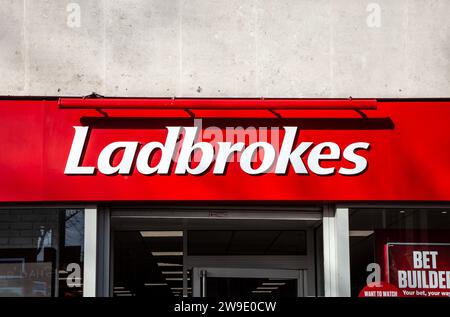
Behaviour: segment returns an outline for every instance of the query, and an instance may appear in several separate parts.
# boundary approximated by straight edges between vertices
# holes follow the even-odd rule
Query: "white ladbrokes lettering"
[[[217,151],[210,142],[197,142],[198,127],[167,127],[168,132],[165,142],[149,142],[138,151],[138,142],[134,141],[113,142],[106,146],[99,154],[96,167],[92,166],[83,166],[82,157],[86,145],[89,127],[83,126],[74,126],[75,133],[64,173],[68,175],[93,175],[97,168],[100,173],[107,175],[119,174],[126,175],[131,174],[134,160],[136,160],[136,168],[138,172],[145,175],[160,174],[169,174],[172,162],[176,160],[175,175],[201,175],[213,166],[213,174],[218,175],[225,174],[226,168],[233,154],[240,153],[240,168],[246,173],[252,175],[260,175],[272,171],[276,174],[286,174],[290,163],[295,173],[306,175],[310,173],[323,176],[332,175],[336,173],[348,176],[361,174],[367,169],[368,163],[366,158],[356,152],[362,150],[368,151],[371,145],[366,142],[356,142],[349,145],[343,150],[334,142],[324,142],[316,144],[312,142],[301,142],[294,148],[294,142],[297,135],[297,127],[284,127],[285,133],[278,156],[272,144],[265,142],[255,142],[245,146],[245,142],[217,142]],[[346,162],[352,163],[352,168],[328,166],[324,167],[320,164],[325,161],[341,161],[341,155]],[[159,161],[155,166],[149,166],[149,160],[156,151],[161,151],[161,157]],[[196,151],[201,151],[201,159],[195,167],[191,167],[191,158]],[[259,165],[255,167],[252,160],[259,151],[263,151],[264,155]],[[114,156],[119,151],[123,151],[123,156],[119,163],[113,166],[112,163]],[[177,157],[177,144],[179,136],[184,130],[184,138]],[[309,154],[305,164],[303,157],[309,150]]]

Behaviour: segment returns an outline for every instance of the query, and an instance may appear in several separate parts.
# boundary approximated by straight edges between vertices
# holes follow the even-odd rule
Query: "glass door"
[[[270,296],[271,298],[284,297],[303,297],[305,288],[304,279],[304,270],[255,269],[249,268],[193,268],[193,293],[194,297],[265,297]]]

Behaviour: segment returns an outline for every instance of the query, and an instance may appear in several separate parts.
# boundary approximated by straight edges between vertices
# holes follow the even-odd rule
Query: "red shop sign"
[[[154,201],[177,200],[235,201],[262,200],[293,201],[450,201],[450,136],[447,125],[450,120],[450,102],[389,101],[293,100],[289,99],[259,100],[233,99],[203,100],[113,99],[66,99],[65,103],[57,100],[0,100],[1,115],[0,141],[3,151],[0,157],[0,202],[41,201]]]

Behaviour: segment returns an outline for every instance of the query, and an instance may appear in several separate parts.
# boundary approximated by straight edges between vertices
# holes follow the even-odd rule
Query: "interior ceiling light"
[[[182,264],[174,263],[160,263],[162,262],[156,264],[160,267],[180,267],[184,266]]]
[[[163,271],[160,273],[165,274],[169,274],[167,275],[172,274],[183,274],[183,271]]]
[[[154,256],[183,256],[183,252],[173,251],[153,251],[152,254]]]
[[[150,286],[148,287],[157,286],[168,286],[168,284],[166,283],[144,283],[144,286]]]
[[[260,286],[256,288],[258,289],[256,290],[274,290],[279,288],[276,286]]]
[[[183,281],[183,278],[177,278],[167,277],[166,280],[169,281]],[[191,278],[187,278],[188,282],[190,279]]]
[[[170,237],[183,237],[183,231],[141,231],[140,233],[142,237],[147,238],[151,238]]]
[[[130,293],[125,293],[127,294],[114,294],[117,296],[134,296]]]
[[[268,290],[253,290],[252,293],[272,293],[272,291]]]
[[[374,232],[373,230],[350,230],[349,232],[349,236],[352,237],[367,237],[375,233]]]
[[[282,286],[286,284],[285,282],[265,282],[261,284],[264,286]]]

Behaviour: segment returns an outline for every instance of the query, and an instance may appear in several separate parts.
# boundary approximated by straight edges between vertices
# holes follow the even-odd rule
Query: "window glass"
[[[400,296],[427,296],[449,296],[450,286],[450,208],[445,209],[431,208],[399,208],[377,209],[359,208],[361,209],[350,209],[349,222],[351,274],[352,296],[373,296],[377,293],[361,293],[362,290],[369,291],[375,287],[385,290],[394,290],[396,293],[378,293],[385,297],[394,294]]]
[[[80,209],[4,209],[0,210],[0,296],[34,297],[75,296],[82,296],[82,279],[84,232],[84,211]]]
[[[188,251],[190,255],[306,255],[306,231],[280,230],[191,230],[188,236]]]

